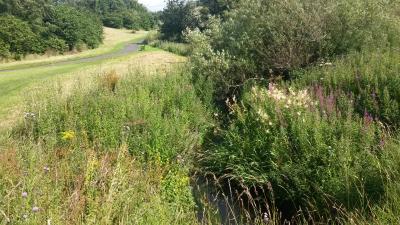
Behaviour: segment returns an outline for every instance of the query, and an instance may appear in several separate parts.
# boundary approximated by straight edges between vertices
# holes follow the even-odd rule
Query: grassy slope
[[[97,61],[73,64],[69,64],[35,68],[27,70],[9,71],[0,72],[0,118],[3,118],[10,113],[10,108],[14,107],[20,103],[23,96],[21,94],[25,93],[26,88],[34,86],[38,82],[48,82],[50,78],[57,78],[61,75],[71,74],[71,73],[93,67],[97,67],[119,60],[117,59],[105,59]],[[59,56],[52,58],[30,61],[25,61],[3,64],[0,68],[5,69],[5,68],[22,69],[30,66],[34,66],[51,63],[51,62],[60,61],[104,54],[120,50],[125,43],[141,39],[142,39],[146,33],[142,32],[135,34],[129,33],[125,30],[106,29],[106,36],[104,44],[98,49],[92,50],[71,56]],[[125,56],[122,58],[126,58],[130,56]],[[117,39],[120,35],[121,39]]]
[[[144,31],[139,31],[134,33],[130,30],[109,28],[105,27],[104,30],[104,39],[103,43],[98,48],[92,49],[77,53],[75,52],[66,53],[63,55],[51,56],[43,55],[27,56],[24,60],[5,63],[0,63],[0,70],[9,69],[13,69],[28,68],[31,66],[35,66],[39,65],[48,64],[60,61],[70,60],[89,57],[115,52],[121,49],[127,43],[131,43],[136,41],[140,41],[148,33]]]
[[[9,222],[13,224],[41,224],[50,222],[52,224],[196,224],[194,203],[190,193],[188,171],[186,163],[178,165],[175,159],[176,155],[189,152],[197,145],[206,121],[204,110],[195,95],[186,73],[180,74],[173,65],[183,62],[185,58],[154,49],[149,48],[142,52],[83,69],[74,66],[52,70],[26,81],[22,86],[33,86],[26,94],[28,101],[23,105],[26,111],[34,112],[45,142],[25,139],[18,135],[0,135],[0,160],[7,162],[0,167],[0,210],[0,224]],[[15,134],[26,129],[25,125],[29,118],[23,120],[23,115],[18,115],[16,125],[12,125]],[[116,74],[117,89],[115,93],[111,92],[108,84],[114,80],[110,74]],[[64,139],[58,128],[64,131],[73,131],[73,138]],[[56,79],[51,78],[53,73],[64,73]],[[126,126],[131,128],[121,134],[120,129]],[[37,83],[38,79],[41,79],[47,83]],[[24,98],[18,97],[16,102],[21,102]],[[75,105],[70,110],[66,110],[71,104]],[[63,118],[67,119],[63,122],[55,120]],[[14,80],[15,85],[23,81]],[[60,144],[53,145],[53,139]],[[26,197],[22,196],[23,191],[27,193]],[[34,207],[38,207],[39,211],[35,212]],[[121,135],[127,138],[121,140]],[[32,71],[37,74],[41,71]]]

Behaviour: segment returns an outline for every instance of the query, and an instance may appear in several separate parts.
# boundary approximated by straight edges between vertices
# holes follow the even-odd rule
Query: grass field
[[[12,69],[29,68],[30,66],[34,66],[52,63],[62,61],[90,57],[103,54],[114,52],[119,50],[123,48],[126,43],[130,43],[142,40],[146,36],[147,32],[143,31],[138,31],[134,33],[130,30],[121,29],[117,29],[104,27],[104,39],[103,43],[98,48],[86,50],[81,52],[74,52],[66,53],[62,55],[55,56],[41,55],[36,55],[28,56],[23,60],[17,61],[13,61],[6,63],[0,63],[0,70],[8,69]]]
[[[172,54],[162,53],[156,49],[148,47],[144,52],[133,53],[126,55],[109,59],[100,59],[96,61],[88,62],[81,62],[68,64],[43,66],[38,66],[59,60],[70,60],[79,57],[85,57],[104,54],[120,50],[125,43],[137,41],[144,38],[146,32],[133,33],[122,30],[111,29],[107,28],[105,33],[106,35],[105,42],[99,49],[91,50],[76,55],[64,56],[58,56],[53,58],[30,61],[23,61],[14,63],[2,64],[2,69],[8,68],[19,69],[14,71],[6,71],[0,72],[0,117],[3,125],[21,111],[17,110],[24,97],[29,96],[29,89],[35,88],[45,90],[51,82],[62,79],[70,79],[78,76],[81,78],[88,74],[109,68],[115,67],[119,71],[123,70],[126,72],[130,64],[134,64],[149,63],[149,54],[155,54],[156,59],[154,63],[159,62],[161,67],[165,62],[173,62],[175,58],[181,58],[177,56],[172,57]],[[143,60],[139,59],[143,56]],[[27,66],[31,67],[28,70]]]

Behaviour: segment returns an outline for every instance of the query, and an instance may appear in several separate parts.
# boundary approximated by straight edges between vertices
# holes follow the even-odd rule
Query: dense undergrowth
[[[0,203],[2,215],[0,220],[14,224],[42,224],[49,220],[53,224],[192,224],[196,219],[194,200],[189,187],[190,181],[189,173],[190,153],[198,147],[208,121],[207,114],[195,94],[186,74],[178,70],[165,77],[149,77],[149,74],[137,72],[135,76],[123,78],[113,71],[100,76],[91,85],[81,83],[77,83],[75,88],[65,93],[58,86],[31,99],[27,104],[25,117],[22,122],[11,131],[12,140],[0,153],[2,164],[0,171]]]
[[[221,123],[209,132],[198,155],[195,166],[199,174],[210,177],[215,177],[222,187],[229,186],[227,194],[238,201],[249,201],[250,211],[257,212],[246,216],[251,220],[258,217],[275,218],[281,215],[279,224],[285,220],[292,223],[311,224],[327,223],[352,224],[387,224],[398,223],[399,198],[398,161],[400,152],[398,127],[399,105],[399,26],[398,2],[374,1],[255,1],[239,1],[234,9],[227,12],[224,19],[210,18],[207,29],[187,31],[187,39],[192,43],[193,51],[191,57],[192,81],[200,98],[206,106],[216,111],[216,119]]]

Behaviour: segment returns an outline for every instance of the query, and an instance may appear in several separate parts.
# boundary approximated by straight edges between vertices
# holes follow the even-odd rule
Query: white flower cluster
[[[31,119],[32,120],[36,118],[36,115],[33,113],[29,112],[25,112],[24,114],[24,118],[27,120]]]
[[[296,91],[289,87],[288,91],[287,91],[277,88],[274,84],[270,84],[268,90],[255,87],[253,87],[252,91],[253,97],[257,98],[258,99],[263,99],[268,98],[273,100],[277,103],[283,106],[288,109],[293,107],[297,107],[306,108],[314,104],[307,90],[302,90]]]

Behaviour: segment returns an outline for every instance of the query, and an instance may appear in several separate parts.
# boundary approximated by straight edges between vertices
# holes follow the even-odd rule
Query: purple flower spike
[[[372,124],[374,119],[373,118],[367,111],[365,111],[364,116],[364,123],[366,127],[367,125],[367,127],[371,125]]]

